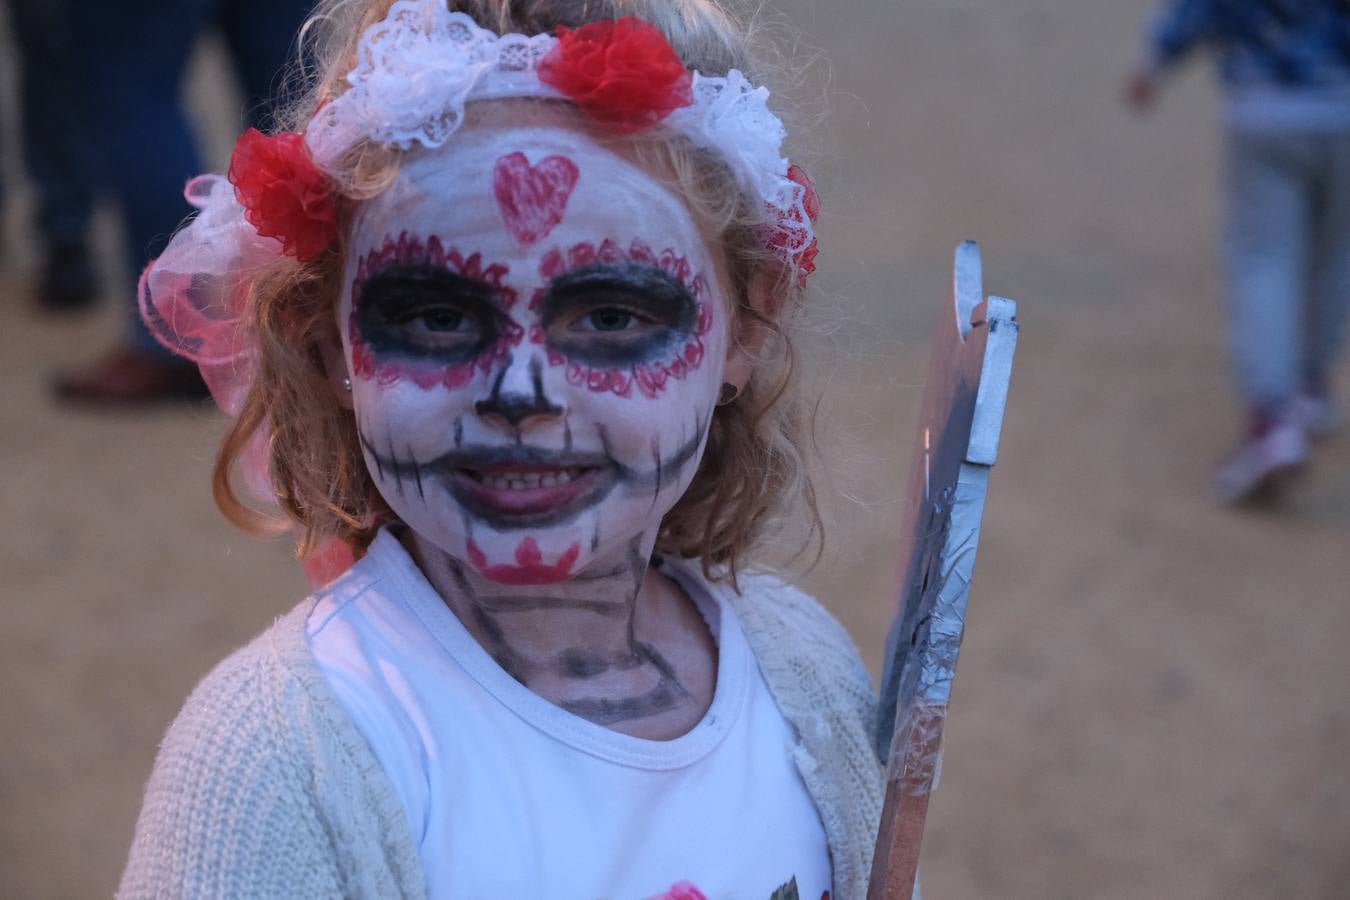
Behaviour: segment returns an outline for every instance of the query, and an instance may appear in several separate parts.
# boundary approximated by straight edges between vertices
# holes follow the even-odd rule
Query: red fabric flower
[[[793,164],[789,166],[787,175],[788,179],[800,185],[805,189],[804,207],[810,221],[814,223],[819,217],[821,210],[821,204],[819,196],[813,182],[805,170],[799,165]]]
[[[805,169],[793,163],[789,168],[787,176],[790,180],[802,186],[805,190],[803,205],[810,222],[816,222],[821,212],[821,203],[817,190]],[[816,271],[815,260],[819,253],[818,240],[813,236],[811,243],[798,253],[796,261],[800,280],[800,284],[804,285],[808,277]]]
[[[770,226],[767,242],[769,247],[780,252],[785,261],[795,266],[797,270],[799,287],[804,286],[808,278],[816,271],[815,261],[819,253],[818,242],[814,236],[807,246],[790,254],[787,250],[795,225],[799,225],[800,213],[794,212],[780,219],[778,224]],[[809,222],[814,223],[820,215],[821,202],[813,182],[802,167],[794,164],[789,167],[787,177],[804,188],[803,207]]]
[[[538,68],[539,79],[574,100],[585,112],[616,133],[631,134],[656,125],[677,109],[693,104],[691,74],[658,27],[632,16],[616,20],[590,23],[575,30],[559,27],[559,42],[541,61]]]
[[[818,241],[813,237],[811,243],[798,254],[796,262],[799,275],[799,284],[804,286],[807,278],[816,271],[815,261],[819,253]]]
[[[245,217],[261,236],[277,238],[283,242],[283,252],[307,263],[317,258],[334,242],[337,231],[337,211],[331,179],[315,165],[306,148],[303,134],[288,131],[270,137],[251,127],[239,137],[230,162],[228,178],[235,188],[236,197],[245,210]]]

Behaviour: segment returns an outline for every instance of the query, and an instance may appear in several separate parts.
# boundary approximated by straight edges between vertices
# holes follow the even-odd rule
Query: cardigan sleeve
[[[197,686],[164,738],[149,781],[118,898],[372,898],[415,897],[422,893],[420,869],[403,814],[368,748],[323,691],[322,674],[294,659],[305,649],[296,612],[220,665]]]

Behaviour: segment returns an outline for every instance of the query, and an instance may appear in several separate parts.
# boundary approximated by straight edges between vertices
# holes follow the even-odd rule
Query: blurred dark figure
[[[95,193],[91,138],[93,133],[86,81],[81,72],[82,54],[78,46],[69,0],[10,0],[11,21],[18,52],[23,159],[36,193],[36,224],[44,255],[37,295],[40,306],[55,313],[89,308],[99,291],[87,241]]]
[[[138,276],[190,211],[182,192],[188,178],[202,171],[180,97],[182,79],[198,36],[214,25],[223,33],[246,98],[244,112],[248,125],[265,125],[282,86],[280,74],[291,55],[313,0],[67,0],[78,18],[77,31],[92,70],[88,88],[101,114],[97,145],[104,182],[119,203],[126,226],[130,270]],[[125,334],[113,348],[85,368],[60,376],[55,387],[60,398],[98,405],[133,405],[207,394],[195,365],[173,355],[156,341],[141,323],[133,285],[127,285],[122,294],[127,314]]]
[[[1267,495],[1308,460],[1310,438],[1331,432],[1340,421],[1329,387],[1332,370],[1341,353],[1350,298],[1350,0],[1173,0],[1164,6],[1152,31],[1149,59],[1129,77],[1126,97],[1138,112],[1153,106],[1161,76],[1198,46],[1209,45],[1218,57],[1224,83],[1227,154],[1225,256],[1232,353],[1242,395],[1249,411],[1249,426],[1241,445],[1219,469],[1216,487],[1222,500],[1232,503]]]

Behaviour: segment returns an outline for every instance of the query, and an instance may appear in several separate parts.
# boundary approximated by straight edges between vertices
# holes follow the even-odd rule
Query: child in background
[[[247,476],[282,506],[311,559],[324,544],[347,549],[355,564],[207,676],[168,731],[149,782],[121,897],[864,897],[880,806],[881,771],[870,745],[876,699],[850,638],[815,601],[753,566],[754,556],[788,519],[817,521],[801,452],[807,428],[794,379],[792,323],[813,265],[818,201],[805,173],[782,157],[783,132],[742,29],[715,0],[349,0],[321,9],[317,84],[287,133],[241,137],[228,176],[195,179],[187,195],[201,210],[142,278],[144,318],[167,344],[195,360],[235,422],[217,463],[216,496],[227,516],[248,527],[267,527],[240,498],[231,474]]]
[[[1129,103],[1141,113],[1153,107],[1160,77],[1199,45],[1212,45],[1220,61],[1226,94],[1227,218],[1224,241],[1232,352],[1241,392],[1248,410],[1248,429],[1240,446],[1218,471],[1217,490],[1222,501],[1237,502],[1262,495],[1307,461],[1310,439],[1333,431],[1339,419],[1330,391],[1333,369],[1341,353],[1350,298],[1350,2],[1346,0],[1174,0],[1164,8],[1154,28],[1148,61],[1131,76],[1127,89]]]

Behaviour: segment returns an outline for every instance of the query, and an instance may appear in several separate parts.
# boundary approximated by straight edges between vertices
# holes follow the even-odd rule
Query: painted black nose
[[[542,364],[537,358],[529,362],[530,391],[513,390],[504,386],[506,376],[513,362],[509,359],[498,376],[488,397],[475,403],[475,413],[482,418],[498,417],[514,428],[518,428],[527,420],[534,417],[557,417],[563,414],[562,406],[552,402],[543,392]]]

